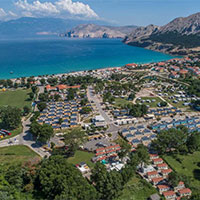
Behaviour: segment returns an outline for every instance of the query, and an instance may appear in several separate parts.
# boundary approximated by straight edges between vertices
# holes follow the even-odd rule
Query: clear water
[[[49,74],[66,73],[74,71],[79,71],[109,67],[122,66],[128,63],[145,63],[168,60],[172,58],[172,56],[161,53],[148,50],[141,48],[129,46],[124,44],[118,39],[77,39],[55,38],[15,40],[0,40],[0,79],[12,78],[30,76],[44,75]],[[10,73],[12,70],[13,74]]]

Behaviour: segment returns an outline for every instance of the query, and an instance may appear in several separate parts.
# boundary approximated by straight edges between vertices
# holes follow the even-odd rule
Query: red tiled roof
[[[157,171],[153,171],[151,172],[147,172],[148,177],[149,176],[153,175],[157,175],[159,173]]]
[[[163,178],[161,177],[157,178],[153,178],[152,181],[152,182],[157,183],[163,180]]]
[[[157,166],[158,168],[163,167],[167,167],[169,166],[165,163],[161,163],[163,164],[157,164]]]
[[[175,194],[175,192],[173,191],[165,191],[167,192],[163,192],[163,194],[165,197],[168,196],[174,196]]]
[[[163,159],[161,158],[156,158],[158,159],[153,159],[154,164],[155,163],[159,162],[163,162]]]
[[[185,182],[181,181],[178,183],[178,187],[180,185],[184,185],[184,183]]]
[[[160,189],[166,189],[171,188],[167,185],[158,185],[157,187]]]
[[[178,193],[182,194],[191,193],[191,190],[189,188],[185,188],[178,191],[180,192]]]
[[[161,170],[162,174],[168,174],[172,172],[172,169],[163,169],[165,170]]]

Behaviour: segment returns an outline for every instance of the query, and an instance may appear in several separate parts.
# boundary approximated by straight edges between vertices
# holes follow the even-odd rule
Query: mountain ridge
[[[74,28],[73,28],[62,35],[63,36],[71,38],[110,38],[123,38],[128,34],[133,31],[136,27],[137,26],[111,26],[92,24],[82,24],[77,26]]]
[[[173,20],[164,26],[160,26],[150,25],[146,27],[142,27],[135,29],[132,33],[125,37],[123,42],[129,45],[137,46],[166,53],[181,55],[186,55],[189,53],[194,52],[196,48],[199,52],[200,42],[200,12],[194,14],[187,17],[180,17]]]

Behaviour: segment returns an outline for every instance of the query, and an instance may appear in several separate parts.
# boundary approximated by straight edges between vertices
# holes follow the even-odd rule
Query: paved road
[[[23,130],[24,131],[20,134],[12,138],[1,141],[0,142],[0,147],[4,147],[14,145],[23,145],[27,146],[35,152],[42,157],[46,157],[45,156],[49,157],[50,155],[50,153],[45,151],[42,147],[42,145],[34,140],[31,133],[29,131],[30,121],[29,119],[27,120],[22,122]]]
[[[106,112],[102,109],[100,101],[98,97],[93,93],[92,94],[92,89],[93,89],[91,85],[90,87],[88,87],[87,91],[87,95],[88,99],[91,103],[92,100],[94,102],[99,113],[105,120],[105,121],[109,128],[108,129],[106,132],[108,133],[112,133],[112,137],[110,138],[114,139],[112,140],[117,139],[118,135],[118,131],[120,130],[120,127],[116,126],[114,123],[109,117]]]

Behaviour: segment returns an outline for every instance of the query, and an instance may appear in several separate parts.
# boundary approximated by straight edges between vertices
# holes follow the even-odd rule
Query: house
[[[160,163],[162,164],[157,164],[157,169],[159,170],[163,170],[168,169],[168,165],[165,163]]]
[[[178,192],[181,197],[187,196],[191,196],[192,193],[190,189],[188,188],[184,188],[178,191]]]
[[[163,177],[167,177],[172,171],[172,169],[163,169],[165,170],[161,170],[161,175],[162,173]]]
[[[149,180],[153,179],[154,178],[158,178],[159,176],[158,172],[156,171],[150,171],[152,172],[147,172],[147,176]]]
[[[158,188],[160,194],[162,194],[162,193],[170,190],[170,186],[166,185],[157,185],[157,189]]]
[[[154,178],[151,180],[153,184],[153,185],[157,185],[161,183],[163,183],[161,182],[165,179],[162,177],[157,177],[159,178]]]
[[[157,165],[158,164],[162,164],[163,163],[163,159],[161,158],[156,158],[158,159],[153,159],[153,164]]]
[[[147,165],[149,166],[143,166],[141,169],[141,171],[145,174],[149,172],[151,172],[155,171],[155,168],[151,165]]]
[[[170,200],[175,200],[176,196],[175,192],[173,191],[165,191],[167,192],[163,192],[163,197],[164,195],[165,199]]]
[[[185,186],[184,182],[180,181],[178,185],[176,185],[178,186],[173,189],[176,191],[180,190],[184,188],[185,188]]]
[[[158,154],[150,154],[150,160],[157,159],[159,158]]]

